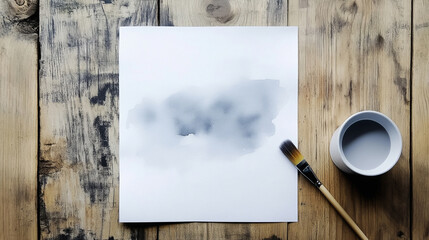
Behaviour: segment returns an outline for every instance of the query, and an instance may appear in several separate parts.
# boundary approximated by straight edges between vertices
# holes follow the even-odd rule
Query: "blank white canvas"
[[[119,221],[124,222],[285,222],[297,221],[297,170],[281,153],[278,146],[287,138],[297,143],[298,44],[297,27],[121,27],[119,52],[120,84],[120,182]]]

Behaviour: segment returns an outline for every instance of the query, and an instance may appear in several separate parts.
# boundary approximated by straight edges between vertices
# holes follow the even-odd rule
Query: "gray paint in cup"
[[[347,173],[363,175],[364,176],[376,176],[384,173],[391,169],[396,163],[400,157],[402,149],[402,138],[399,129],[393,121],[383,114],[375,111],[363,111],[354,114],[336,129],[331,139],[330,146],[330,154],[333,162],[339,169]]]
[[[351,164],[360,169],[367,170],[375,168],[382,164],[389,154],[391,145],[389,136],[385,128],[378,123],[370,120],[363,120],[354,123],[345,131],[342,142],[342,146],[344,154],[347,159]]]

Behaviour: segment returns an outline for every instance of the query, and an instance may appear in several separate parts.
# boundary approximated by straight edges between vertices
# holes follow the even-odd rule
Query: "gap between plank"
[[[37,218],[36,222],[37,226],[37,239],[40,240],[41,238],[41,225],[40,212],[41,189],[39,167],[39,162],[41,154],[41,144],[40,131],[41,127],[40,120],[40,75],[41,63],[40,65],[41,57],[41,53],[40,30],[40,1],[38,7],[35,14],[39,16],[37,19],[38,23],[37,44],[37,87],[37,128],[37,153],[36,157],[37,161],[36,172],[36,180],[37,184],[36,189]]]
[[[414,6],[414,0],[411,0],[411,28],[410,59],[410,82],[409,86],[410,90],[410,125],[409,156],[410,186],[410,207],[409,212],[410,210],[410,217],[409,215],[410,220],[410,224],[409,229],[410,239],[413,239],[413,160],[412,156],[413,150],[413,114],[412,108],[413,102],[413,55],[414,57],[413,49],[414,27],[414,18],[413,14]]]

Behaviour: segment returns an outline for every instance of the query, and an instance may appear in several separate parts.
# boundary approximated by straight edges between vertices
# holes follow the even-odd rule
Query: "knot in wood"
[[[214,18],[219,22],[224,23],[225,23],[231,20],[234,16],[231,10],[231,6],[228,0],[212,0],[207,4],[206,11],[209,17]]]
[[[8,15],[10,15],[12,19],[17,20],[27,19],[28,18],[35,14],[38,9],[38,1],[36,0],[8,0],[9,4],[9,11]]]

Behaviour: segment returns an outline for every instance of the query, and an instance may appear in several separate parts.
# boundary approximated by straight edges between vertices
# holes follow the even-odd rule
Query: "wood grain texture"
[[[177,224],[168,224],[160,225],[158,231],[158,239],[161,240],[177,239],[196,240],[203,240],[208,238],[207,223],[179,223]]]
[[[119,224],[118,219],[119,174],[118,167],[118,100],[119,87],[118,74],[118,54],[119,26],[138,25],[157,25],[157,9],[156,0],[130,1],[126,0],[118,1],[104,0],[100,1],[42,0],[40,4],[40,47],[41,51],[40,68],[40,141],[39,178],[40,194],[39,198],[40,234],[42,239],[156,239],[157,227],[152,225]]]
[[[247,224],[229,223],[225,224],[221,223],[210,223],[208,231],[210,240],[240,240],[244,239],[273,240],[287,239],[287,223],[257,223]]]
[[[209,0],[161,0],[160,11],[160,25],[165,26],[265,26],[269,25],[274,26],[283,26],[287,25],[287,1],[277,0],[253,0],[249,1]],[[233,224],[215,223],[194,223],[190,224],[183,224],[164,226],[160,226],[159,231],[160,239],[249,239],[287,239],[286,223],[260,224],[241,224],[237,223]]]
[[[411,39],[411,3],[407,1],[366,1],[290,0],[289,5],[289,25],[299,25],[299,148],[324,184],[370,239],[410,239],[410,171],[409,167],[410,141],[410,61]],[[329,153],[329,142],[334,131],[349,115],[362,110],[377,110],[389,116],[397,125],[402,133],[403,147],[400,159],[393,169],[381,176],[373,178],[359,178],[344,174],[332,163]],[[299,222],[288,224],[288,239],[353,239],[358,238],[319,192],[300,175],[299,180]]]
[[[412,217],[412,235],[414,239],[429,239],[429,172],[429,150],[428,146],[429,138],[429,47],[429,2],[422,0],[415,0],[413,3],[413,37],[412,82],[412,163],[412,198],[413,202]]]
[[[38,64],[37,43],[37,1],[16,1],[0,1],[0,200],[1,204],[0,211],[0,240],[19,239],[37,239],[37,133],[38,129],[37,114],[37,68]]]
[[[238,0],[234,1],[224,0],[161,0],[160,11],[160,25],[167,26],[223,26],[227,25],[242,26],[265,26],[269,25],[276,26],[283,26],[287,25],[287,0]]]

